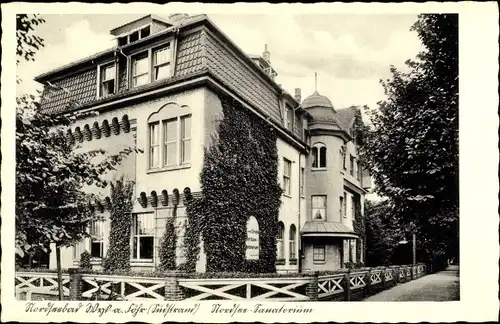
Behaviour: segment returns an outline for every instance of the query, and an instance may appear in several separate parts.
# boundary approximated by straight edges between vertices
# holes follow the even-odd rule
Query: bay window
[[[155,224],[154,214],[149,213],[147,214],[137,214],[133,215],[132,226],[133,243],[132,246],[132,258],[136,260],[145,260],[150,261],[153,259],[154,245],[154,228],[155,230],[154,222]]]

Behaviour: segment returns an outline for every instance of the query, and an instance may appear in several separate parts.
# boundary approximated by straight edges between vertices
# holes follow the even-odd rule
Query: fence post
[[[172,271],[165,277],[165,301],[180,301],[185,298],[184,289],[179,284],[179,279],[183,277],[182,272]]]
[[[345,301],[349,301],[351,300],[350,281],[350,269],[347,269],[347,271],[344,275],[344,279],[343,283],[344,287],[343,286],[344,292],[344,299]]]
[[[82,300],[82,293],[83,283],[81,270],[78,268],[70,268],[68,269],[70,284],[69,282],[70,289],[69,296],[69,300],[74,301],[78,300]]]
[[[310,280],[306,288],[306,295],[310,298],[308,299],[312,301],[316,301],[319,299],[318,294],[318,288],[319,290],[318,283],[318,272],[314,272],[313,276],[310,277]]]
[[[393,275],[394,285],[397,285],[399,281],[399,268],[397,266],[393,266],[395,267],[392,267]]]
[[[385,281],[386,267],[384,266],[381,271],[381,283],[382,291],[385,287]]]
[[[371,278],[371,268],[369,268],[366,273],[366,281],[365,292],[365,296],[366,296],[370,295],[371,285],[372,285]]]

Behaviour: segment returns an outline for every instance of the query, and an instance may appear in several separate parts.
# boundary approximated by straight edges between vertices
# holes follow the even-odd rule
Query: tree
[[[126,149],[116,155],[106,156],[102,162],[95,164],[92,160],[97,156],[105,154],[104,150],[94,150],[78,154],[72,137],[66,137],[66,128],[78,118],[88,116],[83,114],[74,114],[70,116],[48,114],[42,111],[40,104],[33,95],[23,95],[17,98],[16,125],[16,253],[21,256],[38,248],[45,249],[51,244],[55,242],[59,285],[59,298],[63,299],[60,248],[72,245],[88,236],[87,229],[92,221],[100,220],[93,207],[98,197],[85,191],[85,187],[91,185],[104,188],[108,183],[101,177],[110,170],[116,170],[115,166],[127,155],[136,149]],[[17,32],[18,48],[18,59],[34,60],[35,50],[43,45],[43,39],[33,36],[34,26],[44,21],[37,16],[17,15],[17,24],[21,30]]]
[[[404,235],[401,231],[400,223],[397,215],[393,215],[391,210],[390,201],[386,200],[378,202],[374,202],[367,200],[365,202],[365,216],[366,238],[366,246],[367,250],[366,259],[366,266],[372,266],[389,265],[393,264],[393,257],[399,241],[403,239]]]
[[[447,258],[458,256],[458,68],[458,16],[454,14],[426,14],[420,15],[412,28],[418,35],[424,48],[414,60],[407,60],[408,73],[391,66],[392,78],[381,81],[388,99],[379,103],[379,110],[369,112],[373,127],[366,132],[364,144],[362,148],[362,157],[371,170],[376,183],[376,192],[391,199],[391,213],[400,215],[404,226],[411,232],[416,232],[419,239],[418,244],[423,249],[425,260],[441,262]]]

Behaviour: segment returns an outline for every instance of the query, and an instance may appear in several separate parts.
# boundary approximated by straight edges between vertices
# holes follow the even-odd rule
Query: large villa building
[[[205,15],[174,14],[167,18],[149,15],[111,30],[116,40],[116,47],[36,76],[35,80],[44,85],[42,109],[49,113],[100,112],[77,120],[68,134],[79,146],[79,150],[103,149],[112,154],[132,146],[144,152],[131,154],[107,177],[112,180],[122,176],[134,182],[135,190],[130,248],[132,271],[153,270],[159,263],[159,241],[165,231],[165,220],[171,216],[173,190],[178,189],[181,194],[177,214],[179,237],[183,236],[182,225],[187,219],[182,197],[183,188],[189,187],[193,195],[201,194],[200,174],[203,165],[204,149],[211,143],[216,124],[222,113],[221,98],[231,98],[273,127],[278,134],[277,147],[279,159],[278,178],[283,190],[280,209],[276,267],[278,272],[294,272],[314,270],[332,270],[344,267],[346,262],[363,262],[363,252],[356,258],[356,245],[363,251],[362,236],[354,230],[355,215],[363,215],[364,198],[371,185],[370,176],[362,167],[358,159],[354,126],[361,116],[357,107],[338,108],[327,98],[316,91],[303,99],[299,88],[292,96],[276,83],[277,71],[272,67],[270,53],[266,45],[262,55],[246,54]],[[94,223],[90,230],[93,237],[62,251],[62,268],[68,268],[78,264],[81,252],[89,251],[94,265],[98,268],[109,247],[109,210],[102,211],[106,221]],[[195,271],[205,272],[206,259],[202,247]],[[178,239],[177,259],[182,259],[182,239]],[[49,267],[56,268],[55,253],[50,254]],[[103,196],[109,195],[109,189],[100,189]]]

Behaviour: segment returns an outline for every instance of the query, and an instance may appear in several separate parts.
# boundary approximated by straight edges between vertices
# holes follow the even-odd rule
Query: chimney
[[[301,100],[301,89],[299,88],[295,88],[295,97],[294,95],[295,100],[299,102],[300,104]]]
[[[175,22],[179,21],[188,17],[188,14],[177,13],[169,16],[168,19],[173,22]]]
[[[270,64],[270,52],[268,51],[267,44],[265,44],[265,49],[263,53],[262,54],[263,59],[269,64]]]

